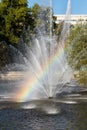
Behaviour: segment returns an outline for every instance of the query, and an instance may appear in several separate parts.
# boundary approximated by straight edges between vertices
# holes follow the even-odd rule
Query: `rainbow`
[[[29,100],[29,94],[30,96],[32,92],[38,85],[40,80],[44,77],[45,77],[46,73],[49,71],[49,67],[50,67],[54,65],[55,65],[55,64],[59,57],[62,57],[60,56],[64,54],[63,48],[65,47],[63,46],[64,47],[60,47],[60,48],[56,50],[55,54],[52,56],[51,57],[49,61],[48,59],[48,63],[43,65],[43,69],[42,70],[38,72],[38,78],[34,77],[36,76],[30,75],[28,80],[27,80],[25,85],[23,85],[19,90],[18,89],[16,94],[14,98],[13,96],[13,100],[17,102],[22,102],[27,100],[28,98]]]

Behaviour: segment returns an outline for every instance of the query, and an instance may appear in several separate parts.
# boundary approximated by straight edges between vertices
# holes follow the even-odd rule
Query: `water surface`
[[[87,103],[82,103],[78,104],[60,104],[61,110],[58,114],[53,115],[49,114],[47,114],[38,110],[19,109],[18,108],[16,109],[9,108],[1,109],[0,112],[0,130],[87,130]]]

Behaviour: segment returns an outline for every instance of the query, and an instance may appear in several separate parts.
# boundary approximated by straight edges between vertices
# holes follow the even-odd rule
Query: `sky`
[[[71,0],[71,14],[87,14],[87,0]],[[53,0],[53,10],[54,14],[65,14],[67,5],[67,1],[69,0]],[[50,1],[49,3],[50,0],[28,0],[29,2],[29,7],[32,7],[35,3],[39,3],[37,4],[42,5],[44,2],[44,4],[49,5]]]

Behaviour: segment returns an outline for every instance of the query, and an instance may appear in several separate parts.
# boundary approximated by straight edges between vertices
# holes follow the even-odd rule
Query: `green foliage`
[[[85,71],[80,71],[79,73],[79,77],[77,79],[79,83],[79,84],[84,85],[86,85],[87,87],[87,70]],[[86,67],[87,67],[87,66],[86,65]]]
[[[32,16],[35,22],[34,25],[35,28],[39,28],[39,30],[43,33],[49,34],[50,30],[50,12],[51,8],[49,7],[42,7],[37,4],[36,4],[31,8],[32,14]]]
[[[23,31],[27,29],[28,27],[29,29],[29,33],[32,33],[32,31],[34,27],[33,25],[34,21],[31,14],[31,9],[28,8],[28,1],[26,0],[2,0],[0,3],[0,69],[7,64],[8,64],[9,61],[7,48],[8,45],[6,45],[1,41],[5,41],[7,44],[11,44],[17,47],[18,46],[20,46],[18,45],[22,43],[19,43],[20,39],[21,35],[23,35]]]
[[[22,35],[23,31],[24,30],[29,29],[31,34],[32,33],[33,33],[35,28],[39,28],[42,32],[42,30],[48,33],[50,32],[50,7],[42,7],[37,4],[35,4],[32,8],[28,8],[27,2],[28,4],[27,0],[2,0],[0,3],[0,41],[4,41],[3,40],[7,42],[8,43],[12,44],[14,43],[18,43],[21,35]]]
[[[59,41],[59,37],[60,38],[63,27],[63,24],[65,23],[61,22],[57,24],[56,22],[55,24],[56,18],[54,16],[54,35],[55,33]]]
[[[7,48],[5,44],[4,43],[3,41],[1,44],[0,42],[0,71],[4,65],[5,66],[8,62],[8,59]]]
[[[20,39],[22,36],[22,40],[25,42],[30,43],[27,45],[31,45],[31,43],[30,41],[35,32],[34,28],[39,28],[37,29],[41,31],[42,34],[45,31],[46,34],[49,34],[50,30],[50,7],[42,7],[37,4],[35,4],[32,8],[28,8],[28,1],[26,0],[2,0],[0,3],[0,42],[4,41],[8,44],[12,44],[13,46],[17,47],[21,45]],[[2,61],[1,66],[4,66],[6,62],[7,65],[7,60],[5,59],[9,59],[7,57],[8,54],[4,52],[6,51],[7,52],[2,46],[0,51],[1,51],[0,55],[2,56]]]
[[[28,7],[27,6],[27,0],[2,0],[0,4],[0,41],[1,41],[5,40],[6,42],[11,44],[14,43],[18,43],[20,37],[22,33],[24,28],[29,28],[27,27],[31,24],[29,23],[32,23],[33,20],[32,19],[31,17],[31,13]],[[32,20],[32,21],[31,22],[30,20]]]
[[[78,75],[80,76],[77,76],[77,79],[80,84],[87,85],[87,23],[83,24],[78,24],[72,29],[69,37],[67,41],[68,43],[68,47],[67,52],[68,52],[67,54],[69,63],[74,70],[74,71],[78,71]]]

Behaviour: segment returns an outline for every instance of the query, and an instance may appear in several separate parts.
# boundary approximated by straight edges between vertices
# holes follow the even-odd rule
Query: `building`
[[[70,23],[74,25],[75,24],[79,21],[81,21],[83,24],[86,20],[87,22],[87,15],[72,15],[68,16],[64,15],[54,15],[56,18],[56,23],[58,23],[62,21],[66,21],[65,20],[70,22]]]

